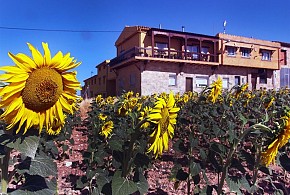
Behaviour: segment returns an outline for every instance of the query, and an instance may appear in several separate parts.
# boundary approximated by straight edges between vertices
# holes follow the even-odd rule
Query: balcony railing
[[[197,61],[214,62],[218,62],[217,59],[218,61],[217,55],[212,54],[208,53],[202,53],[196,52],[184,51],[176,50],[172,48],[168,49],[169,48],[158,49],[160,48],[154,47],[152,50],[152,47],[145,47],[147,48],[141,47],[135,47],[125,51],[115,58],[110,61],[110,66],[112,66],[116,64],[118,64],[131,58],[137,56],[148,58],[156,58],[173,59],[180,60]]]

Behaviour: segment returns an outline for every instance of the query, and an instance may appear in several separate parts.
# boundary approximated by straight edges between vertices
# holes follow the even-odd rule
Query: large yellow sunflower
[[[73,57],[70,57],[70,53],[64,55],[59,51],[55,56],[51,58],[51,54],[47,43],[42,43],[44,51],[44,56],[34,47],[28,43],[28,46],[32,54],[32,58],[22,53],[15,55],[9,52],[8,54],[15,64],[15,66],[8,66],[0,67],[0,70],[7,72],[1,75],[0,76],[0,80],[8,84],[0,90],[0,107],[5,109],[4,113],[0,117],[2,119],[8,124],[7,131],[15,126],[18,126],[16,133],[18,133],[22,127],[24,135],[27,131],[27,130],[33,127],[38,128],[40,133],[44,125],[48,134],[55,134],[59,133],[65,122],[65,116],[64,112],[72,114],[75,111],[77,99],[76,90],[80,89],[80,84],[76,78],[76,71],[68,72],[67,71],[80,65],[80,62],[76,62]]]
[[[174,125],[176,124],[177,112],[181,109],[177,107],[175,107],[175,101],[173,93],[170,93],[168,99],[162,98],[158,98],[158,101],[156,102],[154,107],[148,116],[149,121],[156,124],[157,125],[154,130],[150,137],[151,146],[149,147],[148,152],[154,151],[153,152],[154,154],[157,159],[158,155],[162,155],[163,151],[167,151],[168,149],[168,145],[169,139],[173,138],[174,132]]]
[[[272,163],[275,164],[275,158],[277,154],[279,149],[283,147],[284,145],[288,143],[288,141],[290,138],[290,118],[288,117],[286,117],[286,124],[284,128],[275,140],[268,146],[266,151],[262,152],[261,159],[262,163],[267,166]]]

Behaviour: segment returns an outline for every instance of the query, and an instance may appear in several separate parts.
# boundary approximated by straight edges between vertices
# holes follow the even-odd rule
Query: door
[[[257,83],[257,74],[256,73],[252,73],[251,79],[252,89],[253,90],[255,90],[257,86],[256,87]]]
[[[186,77],[186,91],[193,91],[193,78],[189,77]]]

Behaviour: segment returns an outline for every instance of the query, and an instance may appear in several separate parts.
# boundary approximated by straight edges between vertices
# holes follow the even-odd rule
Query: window
[[[281,58],[282,62],[281,60],[282,64],[283,65],[287,65],[287,51],[285,50],[281,50]]]
[[[227,89],[229,88],[229,78],[223,78],[222,81],[222,88]]]
[[[103,83],[104,85],[106,81],[106,77],[104,76],[103,76]]]
[[[263,50],[261,51],[262,55],[262,60],[269,61],[271,60],[271,51],[265,50]]]
[[[192,58],[196,60],[197,58],[198,60],[198,46],[187,46],[187,48],[188,52],[192,52]]]
[[[130,74],[130,84],[131,86],[135,86],[136,80],[136,75],[134,74]]]
[[[210,53],[209,52],[209,48],[206,47],[202,47],[201,49],[201,53],[204,54]]]
[[[120,78],[119,81],[118,85],[119,83],[119,86],[121,92],[124,88],[124,80]]]
[[[175,86],[176,85],[176,81],[177,79],[176,74],[169,74],[169,86]]]
[[[249,58],[250,58],[250,53],[251,53],[249,48],[241,48],[240,51],[241,49],[241,53],[242,57]]]
[[[280,86],[283,87],[288,87],[289,89],[290,85],[290,68],[281,68],[280,75]]]
[[[267,73],[266,69],[259,69],[258,72],[258,74],[260,78],[260,84],[267,84]]]
[[[208,86],[208,77],[197,76],[196,79],[196,87],[204,87]]]
[[[235,47],[227,46],[226,51],[227,49],[227,55],[230,56],[235,56],[236,55],[235,51],[236,53],[236,48]]]
[[[161,43],[157,42],[156,45],[157,48],[159,49],[163,49],[168,48],[168,47],[167,43]]]
[[[235,85],[241,85],[241,81],[240,78],[242,77],[238,76],[235,76]]]

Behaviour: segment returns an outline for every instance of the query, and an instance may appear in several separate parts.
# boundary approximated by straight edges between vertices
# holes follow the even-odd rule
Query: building
[[[148,95],[157,92],[170,92],[201,91],[203,87],[208,85],[220,76],[223,80],[223,87],[228,89],[237,84],[249,83],[249,89],[270,88],[280,88],[280,81],[276,74],[280,67],[280,53],[281,43],[219,33],[215,36],[205,35],[181,31],[145,27],[141,26],[133,26],[131,27],[125,27],[115,43],[117,51],[117,56],[110,61],[109,65],[116,74],[116,94],[118,95],[125,91],[131,90],[139,93],[143,95]]]
[[[106,60],[96,66],[97,70],[97,74],[85,80],[84,81],[85,85],[82,87],[82,91],[81,96],[84,98],[89,98],[96,97],[97,95],[101,95],[104,97],[117,95],[115,94],[116,88],[115,82],[116,80],[116,75],[108,65],[110,61],[111,60]]]
[[[288,43],[280,42],[281,46],[280,55],[280,61],[279,59],[280,65],[280,71],[277,71],[277,77],[281,78],[280,79],[280,87],[286,87],[290,88],[290,43]]]

